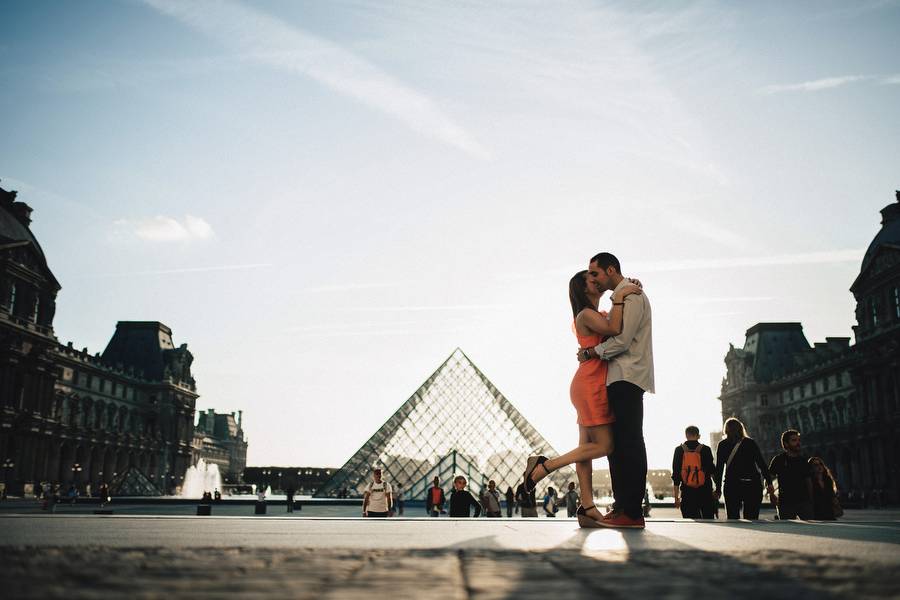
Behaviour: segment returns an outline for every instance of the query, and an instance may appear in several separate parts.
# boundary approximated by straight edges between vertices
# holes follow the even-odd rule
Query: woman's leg
[[[744,501],[744,508],[743,510],[744,518],[750,520],[758,520],[763,493],[761,485],[757,482],[741,482],[745,484]]]
[[[549,472],[571,464],[576,464],[605,456],[612,452],[613,448],[612,426],[607,424],[589,427],[579,426],[579,445],[574,449],[560,456],[546,461],[543,465],[536,468],[531,478],[536,483],[545,477]]]
[[[724,501],[728,519],[740,519],[740,509],[742,500],[739,486],[735,484],[729,485],[727,479],[724,488]]]

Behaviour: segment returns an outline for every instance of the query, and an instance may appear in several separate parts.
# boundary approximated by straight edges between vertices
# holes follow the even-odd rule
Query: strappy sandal
[[[577,518],[580,528],[601,528],[602,526],[599,521],[587,515],[587,510],[592,508],[596,509],[597,508],[593,505],[586,507],[580,505],[576,511]]]
[[[546,457],[541,455],[528,458],[524,475],[524,488],[527,494],[535,490],[537,486],[537,482],[533,481],[531,477],[535,470],[539,466],[543,466],[547,476],[551,471],[543,464],[550,460]]]

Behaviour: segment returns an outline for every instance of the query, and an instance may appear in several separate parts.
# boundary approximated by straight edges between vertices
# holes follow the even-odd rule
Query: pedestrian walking
[[[770,497],[774,496],[774,489],[770,475],[759,448],[755,441],[748,436],[741,421],[733,417],[726,420],[723,428],[725,436],[718,444],[716,454],[715,498],[718,500],[724,490],[727,519],[739,519],[743,508],[743,519],[758,520],[762,496],[762,485],[760,473],[765,480]]]
[[[519,484],[516,490],[515,498],[520,511],[521,517],[526,518],[536,518],[537,516],[535,490],[526,491],[524,482]]]
[[[813,489],[811,467],[809,459],[801,450],[801,436],[799,431],[790,429],[782,433],[781,440],[783,451],[771,459],[769,467],[769,473],[778,483],[777,495],[772,495],[772,500],[777,506],[778,518],[782,520],[801,519],[807,520],[812,518],[813,508]]]
[[[439,477],[434,477],[432,487],[427,491],[426,498],[426,512],[432,517],[436,517],[446,512],[444,508],[445,498],[444,490],[440,487]]]
[[[508,487],[505,493],[506,507],[507,517],[511,519],[514,509],[517,513],[519,511],[515,505],[515,495],[513,491],[511,486]]]
[[[809,459],[809,464],[812,475],[812,496],[813,514],[812,518],[818,521],[832,521],[844,515],[844,510],[838,497],[837,484],[830,470],[821,458],[815,456]]]
[[[568,489],[565,495],[566,509],[568,518],[572,518],[576,516],[577,508],[579,504],[579,496],[574,482],[568,482]]]
[[[402,484],[398,484],[394,492],[394,501],[398,515],[403,517],[404,511],[404,507],[405,503],[404,498],[404,489]]]
[[[676,508],[680,509],[683,518],[694,519],[713,519],[715,511],[712,483],[715,467],[711,448],[700,443],[700,429],[692,424],[685,429],[685,441],[674,449],[672,468],[673,492]]]
[[[502,512],[499,492],[496,488],[496,484],[494,480],[490,480],[487,488],[482,491],[481,502],[484,508],[485,516],[493,518],[502,516]]]
[[[542,506],[546,517],[555,518],[557,510],[558,496],[554,488],[550,485],[544,497]]]
[[[100,507],[102,508],[111,501],[108,483],[102,482],[99,487],[99,493]]]
[[[465,477],[461,476],[454,477],[453,488],[450,498],[450,517],[470,517],[470,508],[474,510],[474,517],[479,517],[482,511],[482,507],[472,494],[466,489],[467,481]]]
[[[811,457],[809,461],[812,474],[812,490],[813,518],[817,520],[834,520],[843,515],[843,509],[840,504],[836,482],[831,472],[820,457]]]
[[[288,486],[285,491],[286,497],[286,512],[290,513],[294,513],[294,502],[295,490],[293,486]]]
[[[363,508],[363,516],[368,517],[387,518],[392,507],[392,490],[390,484],[382,479],[382,469],[377,467],[373,469],[373,481],[369,483],[364,493]]]

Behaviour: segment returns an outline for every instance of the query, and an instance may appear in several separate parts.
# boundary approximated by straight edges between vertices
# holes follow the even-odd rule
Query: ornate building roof
[[[900,191],[896,191],[896,202],[887,206],[881,210],[882,220],[882,226],[869,246],[864,256],[860,271],[860,276],[851,288],[855,288],[857,284],[861,279],[875,259],[878,252],[882,247],[891,247],[900,249]]]

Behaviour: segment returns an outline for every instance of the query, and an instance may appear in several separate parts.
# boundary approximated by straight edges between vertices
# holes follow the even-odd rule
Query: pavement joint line
[[[50,514],[34,513],[0,513],[0,519],[9,518],[23,519],[32,518],[77,519],[86,518],[152,520],[184,520],[188,519],[205,520],[242,520],[266,522],[278,521],[297,522],[329,521],[366,522],[385,522],[363,517],[349,517],[345,516],[331,517],[303,517],[244,515],[211,515],[207,516],[187,515],[157,515],[123,514],[99,515],[86,513],[58,513]],[[646,519],[646,523],[671,523],[680,525],[703,524],[735,524],[761,526],[777,524],[809,525],[821,525],[847,527],[882,527],[886,525],[900,525],[900,520],[870,521],[818,521],[763,519],[756,520],[734,519]],[[485,519],[444,517],[440,519],[424,517],[402,518],[392,517],[386,522],[411,523],[480,522],[496,522]],[[568,519],[559,520],[524,518],[510,518],[501,522],[510,529],[509,523],[537,523],[543,526],[557,525],[576,522]]]

